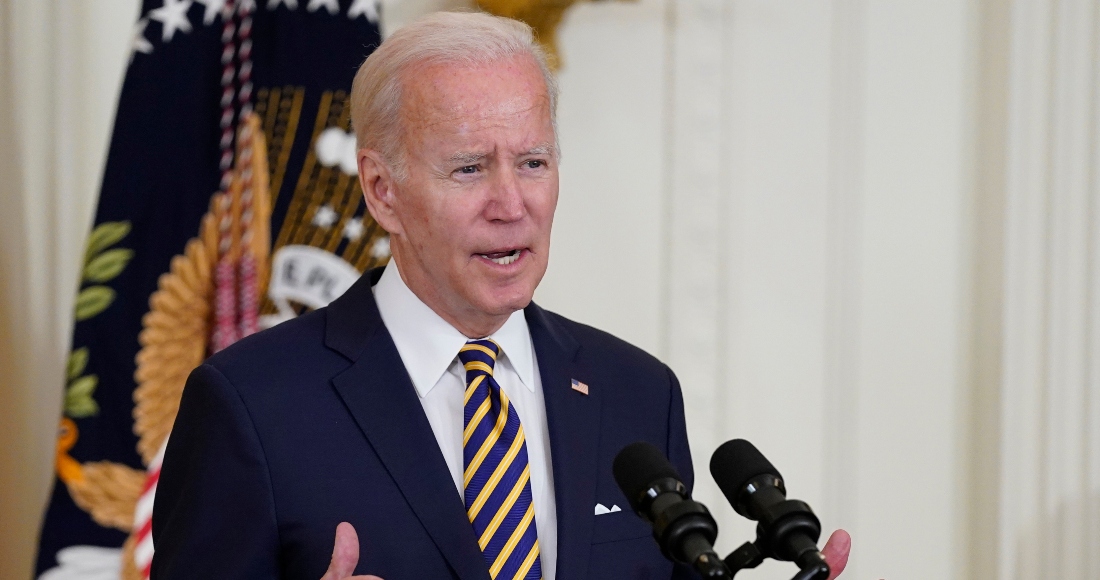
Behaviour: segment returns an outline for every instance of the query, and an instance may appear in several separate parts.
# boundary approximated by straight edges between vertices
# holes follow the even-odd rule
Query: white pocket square
[[[601,515],[618,512],[622,511],[620,507],[614,504],[610,509],[603,505],[604,504],[597,503],[595,507],[594,514],[597,515]]]

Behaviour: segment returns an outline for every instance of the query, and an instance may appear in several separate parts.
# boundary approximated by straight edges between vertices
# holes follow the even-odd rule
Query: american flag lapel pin
[[[571,385],[572,389],[584,395],[589,395],[589,386],[586,384],[576,379],[571,379]]]

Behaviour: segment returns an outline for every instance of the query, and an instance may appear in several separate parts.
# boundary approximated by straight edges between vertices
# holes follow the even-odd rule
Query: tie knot
[[[467,373],[479,371],[492,375],[496,359],[501,348],[493,341],[489,339],[482,340],[470,340],[461,348],[458,356]]]

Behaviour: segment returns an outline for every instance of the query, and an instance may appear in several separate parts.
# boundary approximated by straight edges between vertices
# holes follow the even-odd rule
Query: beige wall
[[[718,514],[724,551],[751,537],[751,526],[726,506],[706,471],[710,451],[727,438],[744,437],[756,442],[787,476],[792,496],[811,502],[828,527],[846,526],[856,538],[849,578],[1028,578],[1001,565],[1029,525],[999,501],[1015,473],[1001,459],[1005,440],[1003,363],[1006,156],[1014,139],[1010,119],[1029,77],[1019,77],[1012,47],[1027,30],[1006,1],[758,0],[640,0],[577,5],[568,14],[559,35],[565,66],[561,73],[562,189],[550,270],[536,297],[544,305],[624,337],[669,362],[683,382],[699,483],[697,495]],[[0,276],[0,538],[0,578],[25,578],[48,481],[76,260],[90,213],[137,0],[6,0],[0,12]],[[387,0],[387,28],[456,0]],[[788,567],[767,563],[753,578],[789,578]],[[1065,0],[1064,6],[1087,7],[1086,0]]]

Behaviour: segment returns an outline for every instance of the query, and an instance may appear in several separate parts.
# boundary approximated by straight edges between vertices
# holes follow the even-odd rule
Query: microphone
[[[712,455],[710,469],[712,476],[737,513],[758,523],[757,529],[758,539],[756,543],[762,555],[779,560],[796,562],[803,573],[798,578],[825,580],[829,574],[829,568],[816,544],[821,534],[821,524],[807,503],[797,500],[787,500],[783,479],[777,469],[749,442],[741,439],[734,439],[723,444]]]
[[[705,506],[692,500],[680,476],[658,448],[646,442],[638,442],[625,447],[616,457],[613,464],[613,476],[635,512],[653,526],[653,534],[666,558],[682,564],[690,565],[704,578],[733,578],[731,574],[712,547],[717,535],[717,524]]]

